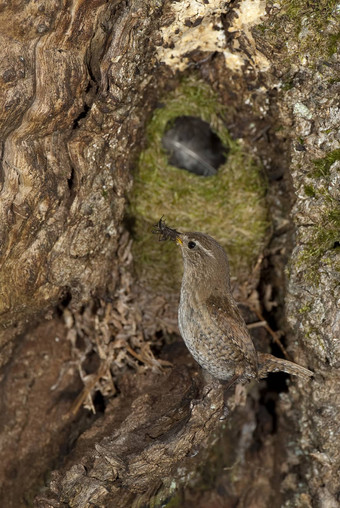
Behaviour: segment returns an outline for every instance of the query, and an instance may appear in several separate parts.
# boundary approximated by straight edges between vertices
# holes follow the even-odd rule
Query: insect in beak
[[[178,238],[181,233],[172,228],[168,227],[163,219],[163,215],[158,222],[153,228],[152,233],[154,234],[158,234],[159,236],[159,241],[165,241],[169,239],[178,243],[182,244],[183,242]]]

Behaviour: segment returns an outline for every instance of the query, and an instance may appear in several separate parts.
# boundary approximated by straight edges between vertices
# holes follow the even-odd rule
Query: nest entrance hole
[[[170,164],[181,169],[183,169],[200,176],[211,176],[216,174],[219,168],[226,160],[228,148],[224,146],[217,134],[212,130],[209,124],[198,117],[192,116],[179,116],[168,123],[162,141],[163,146],[168,154]]]

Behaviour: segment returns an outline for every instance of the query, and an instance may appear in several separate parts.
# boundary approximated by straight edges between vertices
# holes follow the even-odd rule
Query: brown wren
[[[283,371],[306,379],[313,375],[312,371],[286,360],[277,358],[269,354],[258,352],[255,348],[246,324],[231,293],[229,266],[227,254],[219,243],[211,237],[205,234],[197,232],[181,233],[167,226],[161,217],[153,232],[160,235],[160,240],[172,239],[181,247],[184,265],[184,272],[182,281],[178,316],[179,328],[185,343],[194,358],[202,368],[209,372],[214,378],[233,384],[236,380],[240,381],[265,378],[271,372]]]

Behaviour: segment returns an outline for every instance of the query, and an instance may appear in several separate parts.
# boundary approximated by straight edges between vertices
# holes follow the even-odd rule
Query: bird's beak
[[[183,243],[182,239],[178,236],[176,238],[176,244],[179,245],[183,245]]]

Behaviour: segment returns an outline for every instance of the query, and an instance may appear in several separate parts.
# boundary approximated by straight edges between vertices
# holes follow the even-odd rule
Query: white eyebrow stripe
[[[211,250],[207,249],[201,245],[201,243],[199,241],[195,240],[196,242],[205,253],[209,256],[215,259],[215,257],[212,252]]]

